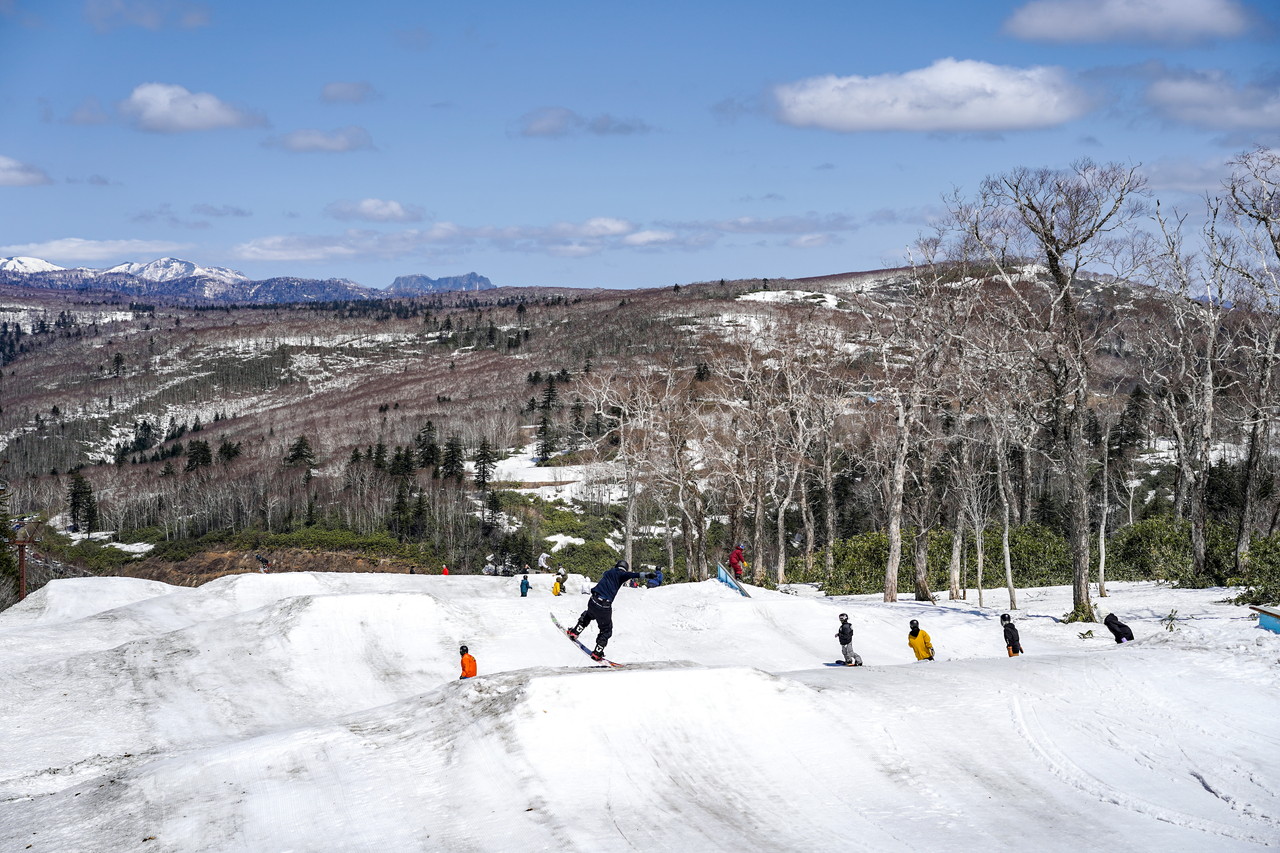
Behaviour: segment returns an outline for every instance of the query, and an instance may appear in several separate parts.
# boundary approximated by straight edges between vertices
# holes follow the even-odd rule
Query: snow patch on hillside
[[[832,294],[797,290],[782,290],[780,291],[759,291],[743,294],[736,298],[740,301],[749,301],[788,304],[802,303],[834,308],[839,306],[839,298]]]

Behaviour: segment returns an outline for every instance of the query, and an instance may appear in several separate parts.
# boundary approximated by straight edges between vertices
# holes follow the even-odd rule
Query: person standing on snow
[[[612,611],[612,604],[623,585],[630,580],[642,578],[646,580],[653,576],[650,572],[639,573],[630,571],[628,563],[624,560],[619,560],[614,566],[603,574],[600,580],[591,590],[591,596],[586,609],[579,617],[575,626],[566,632],[575,641],[591,622],[595,621],[598,626],[598,633],[594,650],[591,654],[592,660],[603,660],[604,650],[613,632]]]
[[[918,620],[912,619],[909,624],[910,629],[908,640],[909,645],[915,653],[917,661],[925,660],[934,661],[934,653],[929,634],[919,628]]]
[[[1114,613],[1109,613],[1104,620],[1104,624],[1110,631],[1113,635],[1117,644],[1133,641],[1134,637],[1132,630],[1124,623],[1120,622]]]
[[[524,575],[520,584],[520,589],[521,597],[527,597],[530,586],[527,574]]]
[[[729,559],[730,568],[734,574],[734,578],[740,581],[742,579],[745,566],[744,546],[740,544],[731,552]]]
[[[1014,624],[1010,614],[1004,613],[1000,618],[1003,627],[1003,631],[1007,649],[1008,656],[1012,657],[1021,655],[1023,650],[1020,644],[1020,638],[1018,630]]]
[[[461,671],[460,680],[472,678],[477,675],[477,666],[475,658],[469,654],[468,646],[462,645],[460,648]]]
[[[544,572],[550,571],[549,561],[551,554],[544,552],[539,555],[537,562],[539,571]]]
[[[844,658],[843,663],[847,666],[863,666],[862,658],[852,649],[852,639],[853,631],[847,614],[839,613],[840,626],[838,631],[834,636],[839,640]]]

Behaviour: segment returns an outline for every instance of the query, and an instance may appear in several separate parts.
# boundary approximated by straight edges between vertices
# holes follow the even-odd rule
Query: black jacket
[[[619,590],[626,581],[641,578],[640,573],[622,570],[616,566],[603,573],[600,580],[592,589],[592,595],[609,605],[615,597]]]
[[[1119,621],[1119,619],[1112,613],[1106,616],[1104,620],[1104,625],[1108,628],[1115,638],[1117,644],[1127,641],[1132,641],[1134,638],[1132,631],[1127,625]]]
[[[851,643],[853,632],[851,624],[848,621],[841,624],[837,635],[840,643],[846,645]]]
[[[1003,627],[1005,641],[1007,646],[1011,648],[1016,653],[1021,654],[1020,638],[1018,630],[1012,622],[1006,622]]]

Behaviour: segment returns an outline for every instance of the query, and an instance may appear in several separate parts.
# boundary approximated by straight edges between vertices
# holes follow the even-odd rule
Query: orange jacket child
[[[464,645],[460,646],[461,664],[461,671],[460,680],[475,677],[477,674],[477,667],[475,658],[468,653],[468,647]]]

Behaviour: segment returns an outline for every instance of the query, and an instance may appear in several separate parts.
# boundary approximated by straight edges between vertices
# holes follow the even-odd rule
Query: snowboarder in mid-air
[[[591,590],[591,596],[586,609],[579,617],[576,625],[565,633],[575,641],[593,620],[598,624],[598,633],[594,650],[591,654],[592,659],[599,661],[604,659],[604,650],[613,632],[612,604],[621,588],[627,581],[635,579],[648,579],[654,575],[649,572],[639,573],[630,571],[628,563],[624,560],[619,560],[614,567],[604,572],[600,580]]]
[[[853,630],[846,613],[839,614],[840,626],[835,636],[839,640],[844,658],[843,661],[836,661],[847,666],[863,666],[862,658],[852,649],[852,638]]]
[[[1003,627],[1003,631],[1007,649],[1008,656],[1012,657],[1021,655],[1023,650],[1020,644],[1020,636],[1017,628],[1013,623],[1011,615],[1005,612],[1000,618]]]
[[[1132,630],[1124,623],[1122,623],[1114,613],[1109,613],[1104,620],[1104,624],[1112,634],[1117,644],[1133,641],[1134,637]]]
[[[910,628],[908,642],[916,656],[917,661],[925,660],[934,661],[934,652],[929,634],[920,629],[918,621],[913,619],[909,624]]]

